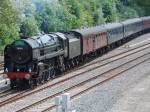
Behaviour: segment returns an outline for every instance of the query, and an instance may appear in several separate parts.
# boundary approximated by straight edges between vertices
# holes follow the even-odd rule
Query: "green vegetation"
[[[42,31],[46,33],[54,31],[66,31],[72,29],[92,26],[97,25],[104,23],[124,20],[130,18],[142,16],[146,16],[150,15],[150,4],[149,0],[94,0],[2,0],[0,4],[0,49],[3,49],[4,45],[5,45],[18,38],[22,36],[26,36],[28,37],[34,35],[39,32]]]

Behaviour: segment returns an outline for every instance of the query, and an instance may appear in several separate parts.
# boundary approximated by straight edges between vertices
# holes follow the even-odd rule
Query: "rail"
[[[150,56],[150,52],[149,52],[145,54],[144,54],[141,56],[136,57],[136,58],[129,61],[125,63],[121,64],[121,65],[111,69],[101,74],[99,74],[91,78],[89,78],[83,81],[68,88],[67,88],[63,91],[56,92],[56,93],[47,97],[46,97],[43,99],[34,103],[23,108],[17,111],[18,112],[20,112],[28,110],[30,108],[42,103],[43,102],[48,101],[46,100],[51,100],[55,97],[62,94],[63,92],[67,92],[71,91],[76,88],[76,89],[86,84],[91,81],[96,80],[99,78],[103,77],[102,76],[106,78],[104,80],[99,82],[100,83],[95,83],[97,84],[93,85],[85,90],[83,90],[83,91],[76,94],[72,96],[71,95],[71,99],[73,99],[77,96],[81,95],[81,93],[84,93],[92,88],[94,88],[94,87],[103,83],[117,76],[138,65],[150,59],[149,56]],[[52,107],[46,108],[48,109],[41,111],[43,112],[48,111],[57,106],[55,105],[50,106]],[[134,63],[136,64],[131,64]]]
[[[116,77],[129,70],[141,64],[142,63],[146,62],[146,61],[150,60],[150,58],[147,58],[143,60],[138,62],[138,63],[131,65],[133,66],[128,67],[127,66],[125,70],[123,66],[128,63],[130,62],[125,63],[122,67],[122,65],[120,66],[121,68],[118,67],[112,70],[114,71],[115,69],[119,69],[114,72],[110,71],[109,71],[111,75],[110,76],[106,76],[105,74],[106,79],[103,80],[85,89],[71,96],[71,100],[72,100],[80,96],[86,92],[87,92],[92,89],[99,86],[108,81]],[[57,107],[57,105],[55,104],[51,106],[42,111],[42,112],[46,112],[51,110]],[[89,79],[88,82],[94,79],[98,78],[100,78],[98,77],[102,75],[102,74],[97,75],[99,76],[94,77],[93,78],[93,79]],[[73,87],[75,88],[76,88],[83,85],[84,84],[79,84],[75,86]],[[142,58],[140,57],[137,58],[129,62],[135,61],[139,58]],[[70,91],[68,90],[74,88],[72,87],[73,88],[66,89],[65,92],[66,92]],[[85,83],[87,82],[82,82]]]

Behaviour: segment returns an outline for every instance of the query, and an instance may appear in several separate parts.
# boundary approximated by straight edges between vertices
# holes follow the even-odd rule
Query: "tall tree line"
[[[98,25],[109,22],[119,21],[124,20],[130,18],[142,16],[146,16],[150,15],[150,4],[149,0],[94,0],[1,0],[0,7],[0,49],[3,49],[4,46],[12,41],[21,37],[22,36],[29,37],[36,34],[37,33],[42,31],[46,33],[54,31],[65,31],[78,28],[87,27]]]

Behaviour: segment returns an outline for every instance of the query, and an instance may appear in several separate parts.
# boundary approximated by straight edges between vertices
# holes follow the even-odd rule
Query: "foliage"
[[[10,43],[12,40],[17,38],[18,37],[19,27],[18,25],[19,19],[18,13],[19,14],[18,10],[14,8],[10,0],[2,0],[0,4],[0,48],[4,48],[3,47],[6,43]]]
[[[105,20],[106,18],[106,22],[108,22],[117,21],[118,19],[118,13],[116,8],[116,4],[117,0],[105,0],[102,4],[102,8],[104,15]]]
[[[21,36],[32,36],[41,31],[47,33],[55,31],[67,31],[67,30],[79,28],[93,26],[109,22],[119,21],[127,19],[141,16],[150,15],[150,4],[149,0],[95,0],[2,0],[0,6],[0,46],[2,49],[4,45],[11,42],[11,41],[20,37]]]
[[[148,16],[150,15],[150,1],[148,0],[135,0],[135,2],[138,6],[138,8],[139,6],[144,13],[143,14],[143,15]],[[141,13],[141,15],[142,15],[142,14]]]
[[[20,10],[20,18],[21,20],[19,24],[20,24],[20,36],[24,36],[27,37],[32,36],[39,32],[38,24],[36,18],[35,20],[36,8],[34,5],[33,3],[32,5],[32,1],[28,0],[23,1],[17,0],[13,3],[15,4],[13,5],[18,5],[16,7]],[[21,4],[19,5],[16,4]]]
[[[131,4],[130,3],[132,2],[130,2],[126,0],[126,1],[123,0],[121,1],[122,0],[118,1],[116,5],[119,15],[118,15],[120,20],[126,20],[126,19],[138,17],[138,13],[137,13],[136,9],[132,8]]]
[[[37,32],[39,32],[38,28],[37,23],[34,17],[26,17],[22,23],[21,22],[20,31],[20,36],[26,37],[36,35]]]

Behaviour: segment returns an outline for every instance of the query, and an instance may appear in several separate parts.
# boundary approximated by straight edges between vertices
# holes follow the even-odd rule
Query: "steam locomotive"
[[[10,44],[5,47],[4,52],[4,70],[7,74],[7,75],[10,80],[11,84],[10,83],[11,88],[17,87],[28,86],[39,85],[37,84],[43,83],[51,78],[53,78],[59,73],[61,73],[68,69],[80,64],[88,57],[101,54],[106,51],[114,47],[121,45],[129,39],[133,37],[138,36],[145,32],[150,32],[150,17],[144,17],[142,18],[136,18],[127,20],[122,22],[105,24],[106,25],[97,26],[89,28],[79,29],[73,30],[66,32],[54,32],[47,34],[41,34],[25,39],[21,39],[17,40]]]

